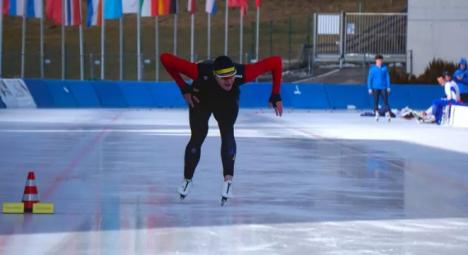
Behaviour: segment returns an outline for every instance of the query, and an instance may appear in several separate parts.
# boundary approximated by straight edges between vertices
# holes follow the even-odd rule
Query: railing
[[[312,57],[315,62],[368,62],[373,61],[373,56],[377,54],[382,54],[387,62],[406,62],[407,15],[404,13],[318,13],[314,15],[314,29]]]

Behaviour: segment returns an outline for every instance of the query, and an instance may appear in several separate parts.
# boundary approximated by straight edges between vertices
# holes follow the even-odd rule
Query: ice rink
[[[189,137],[188,114],[186,109],[122,110],[89,109],[85,110],[0,110],[0,203],[21,201],[28,170],[35,171],[40,201],[55,203],[56,213],[52,215],[0,215],[0,254],[326,254],[468,254],[468,130],[419,123],[402,119],[375,122],[373,118],[360,117],[358,112],[287,110],[282,118],[275,117],[271,109],[241,109],[236,126],[237,154],[233,199],[224,207],[219,206],[222,181],[219,134],[215,120],[211,119],[209,135],[204,144],[200,163],[195,174],[192,193],[181,202],[176,191],[182,180],[183,153]]]

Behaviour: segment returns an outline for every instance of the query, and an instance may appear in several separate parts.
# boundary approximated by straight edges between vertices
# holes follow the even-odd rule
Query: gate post
[[[340,70],[343,66],[345,50],[345,34],[346,30],[345,25],[345,12],[342,11],[340,14],[340,55],[339,64]]]

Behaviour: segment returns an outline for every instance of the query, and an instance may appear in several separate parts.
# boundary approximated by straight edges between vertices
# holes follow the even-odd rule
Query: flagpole
[[[43,78],[44,78],[44,15],[44,2],[40,2],[42,3],[42,7],[41,11],[42,11],[41,15],[40,24],[40,77]],[[0,2],[4,2],[2,1],[0,0]]]
[[[66,34],[65,33],[65,0],[62,0],[62,13],[61,36],[61,79],[64,80],[65,80],[65,67],[65,38]]]
[[[82,4],[80,0],[79,2],[79,13],[80,19],[79,30],[79,34],[80,60],[80,80],[84,80],[84,59],[83,34],[83,23],[82,8]]]
[[[141,58],[141,8],[139,4],[138,3],[137,9],[138,7],[137,14],[137,80],[140,81],[141,81],[142,77],[141,66],[142,63]]]
[[[208,13],[208,19],[207,23],[208,28],[207,37],[207,59],[210,59],[211,57],[211,13]]]
[[[122,81],[123,79],[123,48],[124,44],[123,37],[123,13],[122,15],[119,19],[119,80]]]
[[[259,33],[260,25],[259,27],[260,19],[260,6],[258,6],[257,9],[257,15],[256,20],[257,18],[256,31],[256,59],[258,62],[259,58]]]
[[[23,2],[23,10],[22,29],[22,38],[21,57],[21,78],[24,78],[25,76],[25,57],[26,39],[26,20],[27,10],[27,6],[26,2]]]
[[[243,63],[243,23],[244,17],[242,8],[240,8],[240,38],[239,55],[239,63]]]
[[[228,11],[229,13],[228,4],[228,0],[226,0],[225,13],[225,34],[224,51],[224,55],[228,55]]]
[[[159,16],[156,16],[155,19],[155,59],[156,67],[155,65],[156,71],[156,81],[159,81],[159,74],[160,76],[159,70],[160,68],[159,63],[160,65],[159,56]]]
[[[177,32],[178,14],[178,0],[174,0],[176,1],[176,7],[175,5],[176,11],[176,13],[174,15],[174,23],[173,40],[173,44],[174,42],[173,49],[173,54],[176,55],[177,55]]]
[[[105,78],[105,21],[104,14],[105,4],[105,0],[102,0],[101,13],[101,36],[101,80],[104,80]]]
[[[192,62],[194,62],[194,29],[195,17],[193,13],[191,15],[191,39],[190,43],[191,47],[190,60]]]

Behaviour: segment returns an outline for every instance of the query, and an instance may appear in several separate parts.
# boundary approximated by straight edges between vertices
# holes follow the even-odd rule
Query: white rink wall
[[[408,59],[408,63],[410,63],[409,56],[409,51],[413,51],[413,73],[417,75],[422,74],[429,63],[435,58],[439,58],[444,60],[458,62],[461,57],[468,57],[468,0],[408,0],[408,34],[407,39]],[[410,64],[407,64],[407,71],[409,72]]]

